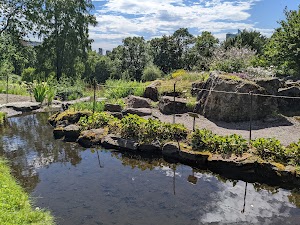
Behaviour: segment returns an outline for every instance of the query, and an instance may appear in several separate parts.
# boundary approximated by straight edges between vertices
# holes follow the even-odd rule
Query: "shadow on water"
[[[299,193],[254,183],[247,183],[240,181],[229,180],[209,172],[189,167],[181,164],[169,163],[157,156],[142,155],[134,155],[125,152],[121,153],[113,150],[93,149],[85,149],[73,143],[66,143],[53,138],[52,129],[47,123],[48,114],[38,114],[9,119],[9,126],[0,129],[0,154],[6,156],[10,160],[14,174],[20,182],[30,193],[39,207],[49,208],[57,218],[58,224],[69,225],[90,224],[179,224],[274,224],[297,224],[300,219],[300,197]]]

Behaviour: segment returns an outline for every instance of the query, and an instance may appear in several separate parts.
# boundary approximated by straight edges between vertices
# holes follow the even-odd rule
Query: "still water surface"
[[[99,224],[138,225],[168,224],[173,225],[216,224],[300,224],[300,194],[279,188],[274,188],[258,184],[252,184],[241,181],[230,181],[206,171],[200,171],[181,164],[170,164],[159,158],[152,157],[148,158],[100,149],[85,149],[73,143],[66,143],[60,140],[55,140],[52,134],[53,128],[47,124],[48,114],[38,114],[9,118],[9,124],[4,128],[0,128],[0,154],[10,159],[14,174],[25,189],[30,192],[36,206],[49,209],[56,218],[59,225],[95,225]]]

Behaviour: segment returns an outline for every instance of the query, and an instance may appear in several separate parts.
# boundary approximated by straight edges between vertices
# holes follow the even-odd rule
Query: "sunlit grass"
[[[31,205],[32,202],[29,197],[21,187],[21,186],[17,184],[13,177],[11,176],[10,171],[5,161],[0,158],[0,225],[25,225],[29,224],[33,225],[50,225],[54,224],[53,218],[48,211],[37,208],[34,209]]]

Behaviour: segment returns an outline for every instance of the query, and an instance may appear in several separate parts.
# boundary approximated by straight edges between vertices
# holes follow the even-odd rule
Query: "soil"
[[[281,141],[285,145],[295,142],[299,141],[300,137],[300,121],[295,118],[297,117],[292,117],[281,116],[277,120],[273,121],[253,121],[252,126],[252,139],[258,138],[260,137],[269,138],[273,137]],[[210,130],[217,134],[221,135],[238,134],[243,136],[244,138],[249,139],[249,122],[243,122],[229,123],[225,122],[208,120],[208,119],[200,115],[195,122],[196,128],[205,128]],[[193,118],[188,115],[190,114],[186,113],[184,114],[176,115],[175,122],[184,124],[188,129],[193,129]],[[152,109],[153,113],[153,117],[157,118],[165,122],[173,122],[173,115],[163,115],[160,111],[156,109]],[[14,102],[31,101],[30,96],[9,95],[9,102]],[[0,94],[0,105],[6,103],[6,94]]]

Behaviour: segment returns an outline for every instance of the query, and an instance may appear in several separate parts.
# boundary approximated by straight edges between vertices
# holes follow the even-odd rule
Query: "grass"
[[[21,95],[28,96],[29,94],[27,90],[27,86],[23,83],[19,84],[20,83],[9,83],[8,88],[8,94]],[[0,93],[5,94],[6,94],[6,81],[0,80]]]
[[[7,116],[6,113],[2,112],[0,112],[0,126],[4,124],[6,120]]]
[[[25,225],[29,224],[34,225],[54,225],[54,220],[48,211],[42,210],[38,208],[33,209],[32,205],[31,207],[32,202],[29,198],[28,194],[19,186],[11,175],[10,171],[6,163],[3,159],[0,159],[0,213],[0,225]]]
[[[70,110],[71,109],[75,111],[91,111],[92,113],[94,105],[92,101],[90,102],[82,102],[76,103],[70,106]],[[122,99],[108,99],[107,103],[116,104],[120,105],[123,109],[125,106],[125,101]],[[102,101],[100,102],[96,102],[95,108],[95,112],[100,112],[104,111],[104,106],[106,102],[107,101]]]

